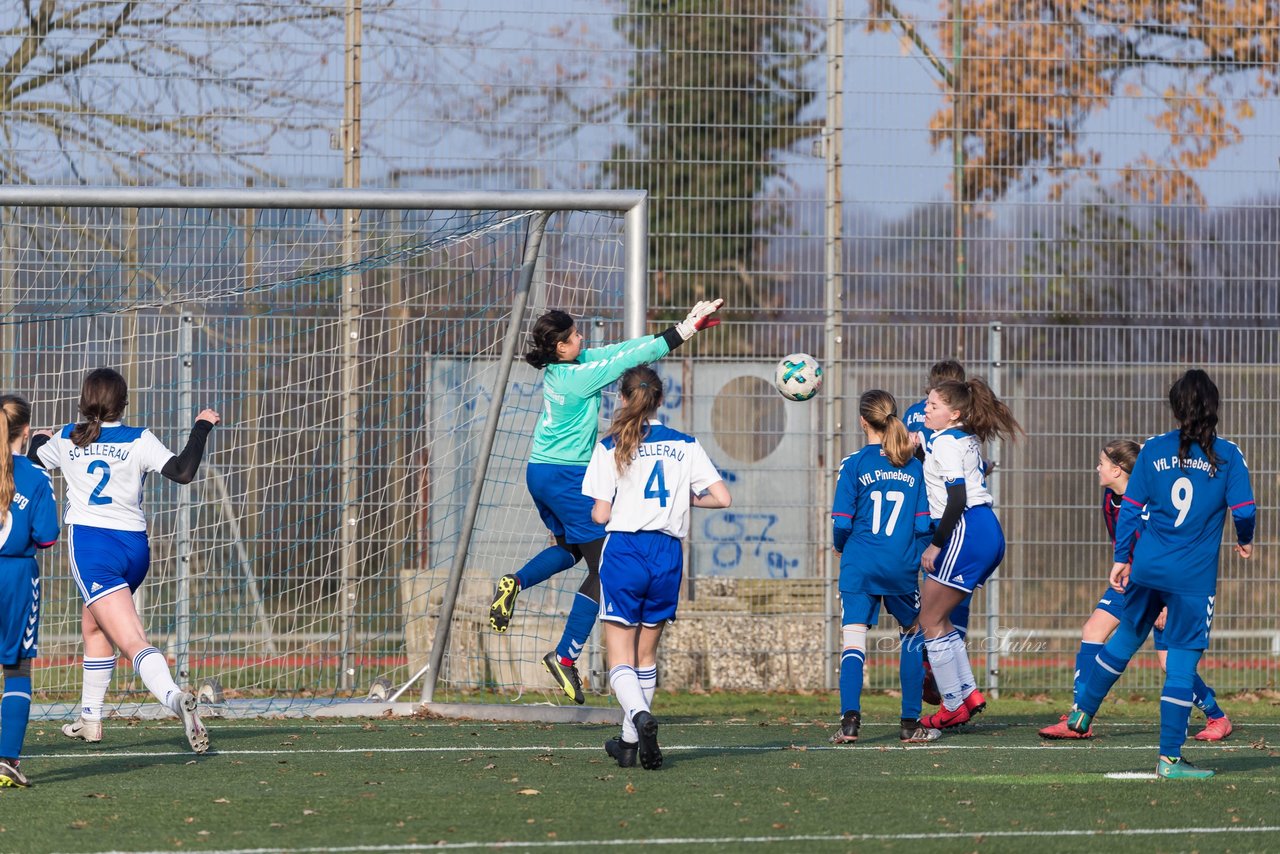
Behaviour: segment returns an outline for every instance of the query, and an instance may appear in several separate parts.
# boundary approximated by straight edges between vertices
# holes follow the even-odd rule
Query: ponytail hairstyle
[[[1025,436],[1025,432],[1007,405],[998,399],[988,385],[978,377],[962,382],[949,380],[941,383],[934,389],[949,408],[960,413],[962,423],[966,430],[985,442],[994,437],[1002,436],[1014,441],[1019,435]]]
[[[79,411],[85,421],[78,423],[72,430],[69,437],[75,446],[84,448],[100,437],[102,423],[120,420],[128,403],[128,390],[126,381],[121,374],[111,368],[99,368],[89,372],[82,384]]]
[[[525,361],[540,371],[550,364],[557,362],[557,344],[567,342],[574,327],[574,319],[565,312],[553,309],[546,312],[536,320],[529,334],[529,348],[524,357]]]
[[[915,448],[904,424],[898,414],[896,400],[888,391],[873,389],[862,394],[859,400],[859,414],[873,430],[881,434],[881,449],[894,467],[901,468],[914,456]]]
[[[1121,440],[1114,440],[1105,445],[1102,452],[1112,464],[1120,468],[1127,474],[1132,474],[1140,448],[1139,444],[1131,440],[1123,439]]]
[[[1216,455],[1213,448],[1218,420],[1219,391],[1216,385],[1204,370],[1190,368],[1169,389],[1168,398],[1173,414],[1179,423],[1179,461],[1190,458],[1191,444],[1198,443],[1210,465],[1210,476],[1214,475],[1221,460]]]
[[[655,414],[663,399],[663,388],[661,380],[655,371],[647,366],[636,366],[622,373],[620,391],[622,404],[615,414],[608,435],[615,440],[615,464],[619,477],[626,472],[643,438],[648,420]]]
[[[0,395],[0,456],[0,522],[7,520],[16,491],[14,476],[14,460],[9,448],[11,441],[16,437],[30,424],[31,408],[27,400],[15,394]]]
[[[936,388],[944,381],[955,381],[963,383],[966,378],[966,371],[959,362],[953,359],[938,361],[930,368],[927,386],[925,390],[926,395],[930,391]]]

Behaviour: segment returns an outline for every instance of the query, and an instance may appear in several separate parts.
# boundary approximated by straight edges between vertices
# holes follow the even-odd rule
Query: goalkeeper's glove
[[[682,340],[687,341],[697,332],[719,324],[720,320],[712,315],[723,305],[723,298],[710,301],[699,301],[690,311],[684,320],[676,324],[676,329]]]

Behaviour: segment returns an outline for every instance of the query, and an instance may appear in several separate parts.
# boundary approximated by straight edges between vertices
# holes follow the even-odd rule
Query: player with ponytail
[[[861,722],[860,700],[869,627],[877,625],[881,604],[897,620],[900,633],[900,677],[902,692],[900,739],[908,744],[935,740],[940,733],[919,724],[923,678],[923,641],[915,625],[919,610],[917,579],[920,556],[930,531],[930,517],[922,467],[914,453],[915,447],[898,412],[895,398],[884,390],[866,391],[859,400],[859,422],[868,444],[842,461],[832,511],[834,551],[840,556],[839,588],[841,597],[843,646],[839,683],[842,712],[841,727],[832,740],[839,745],[857,741]]]
[[[986,700],[976,684],[963,638],[949,619],[954,607],[985,583],[1002,561],[1005,549],[1004,533],[992,509],[993,499],[986,486],[981,443],[998,436],[1014,439],[1023,432],[1007,405],[1000,401],[985,382],[975,377],[964,382],[944,380],[928,394],[924,424],[933,432],[925,442],[924,474],[934,532],[919,561],[926,572],[919,621],[942,702],[941,710],[920,720],[924,727],[941,729],[960,725],[985,707]]]
[[[209,748],[209,735],[198,715],[196,695],[176,685],[165,656],[147,640],[132,594],[142,584],[150,568],[150,546],[141,498],[147,473],[155,472],[176,483],[186,485],[194,481],[209,435],[221,416],[207,408],[198,413],[183,451],[175,455],[150,430],[121,423],[129,400],[125,378],[110,367],[91,370],[82,383],[79,409],[82,421],[64,426],[59,432],[39,431],[32,440],[27,459],[47,469],[61,469],[66,485],[66,517],[71,572],[83,600],[82,633],[84,640],[83,681],[80,716],[61,730],[67,737],[93,743],[103,739],[102,710],[116,660],[116,648],[130,658],[135,671],[152,694],[181,719],[188,744],[198,754]]]
[[[1204,779],[1215,772],[1193,766],[1181,756],[1196,690],[1196,668],[1208,644],[1215,608],[1222,533],[1227,512],[1231,514],[1235,535],[1234,553],[1247,560],[1251,555],[1257,513],[1248,470],[1238,446],[1216,435],[1220,391],[1205,371],[1194,368],[1185,372],[1169,389],[1168,400],[1178,428],[1147,440],[1137,457],[1116,522],[1111,588],[1125,595],[1120,625],[1096,657],[1096,665],[1076,691],[1076,708],[1068,715],[1067,726],[1077,734],[1087,734],[1103,700],[1151,631],[1163,608],[1168,610],[1162,637],[1167,648],[1165,681],[1161,692],[1158,776],[1168,779]]]
[[[0,787],[27,787],[31,783],[20,768],[20,756],[29,720],[31,701],[32,660],[37,656],[41,594],[40,577],[35,552],[53,545],[59,533],[55,501],[49,477],[22,454],[22,447],[28,440],[31,409],[27,401],[15,394],[0,395],[0,448],[6,448],[0,455],[0,664],[3,668],[3,696],[0,700]]]
[[[663,760],[657,739],[658,725],[650,710],[657,679],[657,648],[665,622],[674,619],[684,569],[681,542],[688,532],[690,507],[727,508],[731,503],[730,492],[696,438],[667,427],[655,418],[664,395],[660,377],[648,366],[632,368],[623,373],[620,392],[621,406],[606,437],[595,445],[583,482],[582,492],[593,500],[592,519],[608,531],[600,562],[600,618],[603,623],[611,688],[624,712],[621,735],[605,742],[606,752],[623,768],[639,764],[648,770],[659,768]]]
[[[660,359],[699,331],[720,324],[715,314],[723,303],[722,299],[697,303],[684,320],[660,334],[596,348],[584,348],[584,338],[571,315],[550,309],[534,322],[524,360],[543,373],[543,409],[536,424],[526,472],[526,485],[538,511],[554,541],[515,572],[500,577],[489,609],[490,623],[495,632],[507,631],[519,592],[546,580],[586,559],[587,573],[574,600],[558,647],[542,658],[544,666],[568,696],[581,705],[586,700],[576,662],[595,623],[599,598],[598,570],[605,529],[591,520],[591,501],[582,494],[583,477],[597,438],[601,392],[630,368]]]

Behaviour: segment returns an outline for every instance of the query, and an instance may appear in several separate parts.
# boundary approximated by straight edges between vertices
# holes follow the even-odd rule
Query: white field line
[[[888,834],[786,835],[759,837],[676,837],[672,838],[508,841],[447,842],[395,845],[340,846],[332,847],[220,849],[201,854],[320,854],[344,852],[400,852],[493,849],[551,849],[599,847],[635,847],[659,845],[763,845],[778,844],[794,846],[799,843],[844,843],[862,841],[926,841],[1006,839],[1020,838],[1031,839],[1055,837],[1111,838],[1130,837],[1280,833],[1280,826],[1239,827],[1133,828],[1110,830],[1080,830],[935,832]],[[93,854],[172,854],[171,848],[163,851],[142,852],[100,851]]]
[[[1061,744],[1010,745],[946,744],[936,743],[909,745],[876,744],[835,746],[798,744],[778,745],[662,744],[662,751],[755,752],[833,752],[902,750],[907,751],[1022,751],[1039,750],[1112,752],[1119,751],[1155,751],[1155,745],[1082,745],[1077,742],[1065,742]],[[522,752],[527,753],[602,752],[601,745],[504,745],[316,748],[211,750],[204,756],[266,756],[312,754],[327,755],[360,754],[502,753]],[[153,751],[77,750],[72,752],[24,753],[23,759],[60,759],[164,757],[179,756],[191,758],[195,756],[188,750],[172,751]],[[1225,743],[1194,744],[1196,750],[1241,751],[1252,749],[1247,742]]]

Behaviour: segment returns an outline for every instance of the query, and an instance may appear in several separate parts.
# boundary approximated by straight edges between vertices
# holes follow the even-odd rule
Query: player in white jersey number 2
[[[657,738],[658,724],[650,710],[657,679],[656,653],[664,624],[675,617],[683,569],[681,541],[688,532],[690,507],[728,508],[732,499],[722,479],[697,439],[662,425],[654,417],[664,397],[660,377],[649,367],[627,369],[620,381],[621,406],[606,437],[595,446],[583,481],[582,493],[594,500],[592,519],[607,529],[600,565],[600,618],[603,622],[611,688],[623,710],[622,735],[604,743],[606,751],[623,768],[639,764],[649,770],[661,767],[662,757]]]
[[[209,748],[209,736],[197,713],[196,696],[175,684],[165,656],[149,643],[131,597],[148,573],[150,557],[146,518],[142,509],[142,489],[147,474],[154,471],[179,484],[188,484],[195,478],[208,435],[221,418],[215,410],[205,408],[198,415],[183,453],[175,455],[147,428],[127,426],[121,422],[129,398],[125,379],[113,369],[101,368],[89,372],[82,385],[79,409],[83,421],[67,425],[57,432],[41,431],[33,437],[27,458],[46,469],[61,469],[66,483],[65,521],[71,570],[83,599],[84,678],[80,718],[62,728],[66,736],[94,743],[102,739],[102,707],[116,659],[116,648],[128,656],[140,678],[153,695],[182,719],[187,740],[197,754]]]

